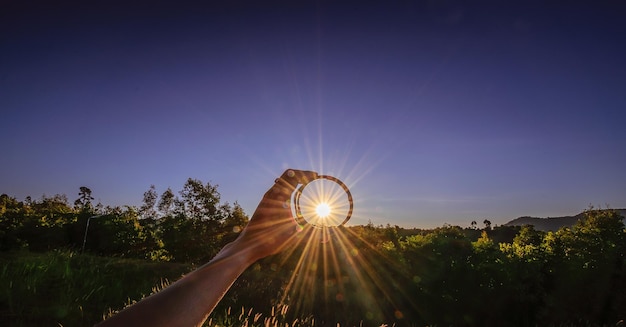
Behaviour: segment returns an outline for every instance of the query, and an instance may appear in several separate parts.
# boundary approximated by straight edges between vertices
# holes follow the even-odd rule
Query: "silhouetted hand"
[[[254,213],[250,221],[239,237],[235,242],[244,247],[248,247],[254,251],[254,258],[259,259],[269,255],[278,253],[284,249],[286,245],[293,241],[298,233],[302,231],[302,227],[298,226],[294,219],[290,205],[292,195],[296,188],[300,184],[305,184],[317,178],[318,174],[314,172],[289,169],[284,172],[281,177],[275,180],[275,183],[265,194]]]
[[[317,172],[290,170],[285,171],[265,194],[249,222],[237,239],[223,248],[211,261],[185,276],[161,291],[142,300],[101,323],[102,326],[201,326],[232,284],[243,271],[258,259],[280,252],[292,241],[302,228],[298,228],[290,208],[291,197],[297,186],[317,178]]]

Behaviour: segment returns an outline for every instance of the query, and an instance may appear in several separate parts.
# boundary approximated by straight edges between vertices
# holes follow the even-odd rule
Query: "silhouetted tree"
[[[217,190],[217,185],[212,185],[209,183],[203,184],[200,180],[189,178],[179,193],[181,197],[179,210],[181,210],[180,214],[181,214],[188,218],[192,218],[214,220],[219,220],[220,217],[216,215],[218,212],[218,207],[220,199],[220,195]]]
[[[89,212],[93,210],[93,207],[91,201],[95,199],[92,196],[92,192],[88,187],[82,186],[79,189],[79,198],[75,200],[74,204],[76,209],[80,210],[84,212]]]
[[[171,215],[174,209],[175,199],[176,201],[175,196],[172,190],[168,187],[161,195],[161,196],[158,203],[158,209],[162,217],[163,216],[167,216]]]
[[[158,197],[155,186],[150,184],[150,188],[143,194],[142,206],[140,208],[139,213],[142,218],[156,218],[156,212],[155,208]]]
[[[491,221],[487,219],[486,218],[483,222],[485,226],[486,231],[487,230],[491,230]]]

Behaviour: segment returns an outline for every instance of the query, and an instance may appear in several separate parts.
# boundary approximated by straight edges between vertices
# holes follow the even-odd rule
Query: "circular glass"
[[[326,175],[319,175],[316,179],[301,185],[295,192],[293,198],[296,219],[300,225],[304,225],[308,224],[318,228],[331,227],[335,227],[343,225],[349,220],[352,214],[353,206],[352,196],[347,186],[341,181],[334,177]]]

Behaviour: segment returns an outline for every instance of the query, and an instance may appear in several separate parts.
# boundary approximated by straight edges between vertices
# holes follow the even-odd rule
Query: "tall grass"
[[[86,326],[94,324],[142,298],[165,288],[168,284],[193,268],[189,265],[166,263],[157,263],[139,260],[83,255],[68,251],[55,251],[44,253],[21,252],[0,252],[0,326]],[[204,326],[211,327],[311,327],[317,325],[312,317],[291,320],[287,317],[288,305],[279,305],[273,307],[269,313],[256,312],[252,309],[234,310],[230,307],[223,312],[214,312]]]
[[[139,260],[81,255],[68,251],[56,251],[44,253],[25,252],[0,252],[0,326],[88,326],[100,322],[103,318],[132,303],[167,286],[170,280],[176,280],[183,274],[194,268],[189,265],[166,263],[157,263]],[[270,312],[255,312],[253,308],[227,309],[217,310],[203,326],[210,327],[289,327],[340,326],[337,324],[316,321],[313,317],[293,319],[288,316],[289,306],[285,305],[273,306]],[[596,324],[583,321],[577,324],[565,324],[556,326],[600,326]],[[408,326],[417,326],[408,321]],[[616,325],[623,326],[623,320]]]
[[[80,326],[91,325],[102,320],[104,314],[112,308],[120,308],[134,299],[139,299],[153,291],[154,284],[164,283],[163,278],[176,279],[192,268],[187,265],[150,262],[117,258],[106,258],[87,255],[78,255],[69,251],[55,251],[46,253],[14,252],[0,254],[0,326]]]
[[[212,317],[203,325],[206,327],[311,327],[315,326],[315,319],[311,317],[289,321],[287,317],[287,312],[290,306],[284,305],[273,306],[271,313],[266,315],[256,312],[252,309],[248,309],[242,308],[236,311],[229,308],[222,314],[218,313],[214,313]]]

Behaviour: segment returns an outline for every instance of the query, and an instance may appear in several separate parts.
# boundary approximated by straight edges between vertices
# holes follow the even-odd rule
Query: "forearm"
[[[213,259],[208,263],[185,276],[165,289],[135,304],[100,324],[99,326],[119,326],[123,325],[134,326],[198,326],[202,324],[239,275],[257,259],[253,252],[235,241],[227,246]]]
[[[287,170],[265,194],[248,224],[236,240],[223,248],[213,260],[182,278],[158,293],[144,299],[103,322],[99,326],[198,326],[202,324],[233,283],[243,271],[258,259],[280,252],[289,242],[293,241],[298,229],[288,204],[292,194],[297,185],[317,178],[316,172]]]

